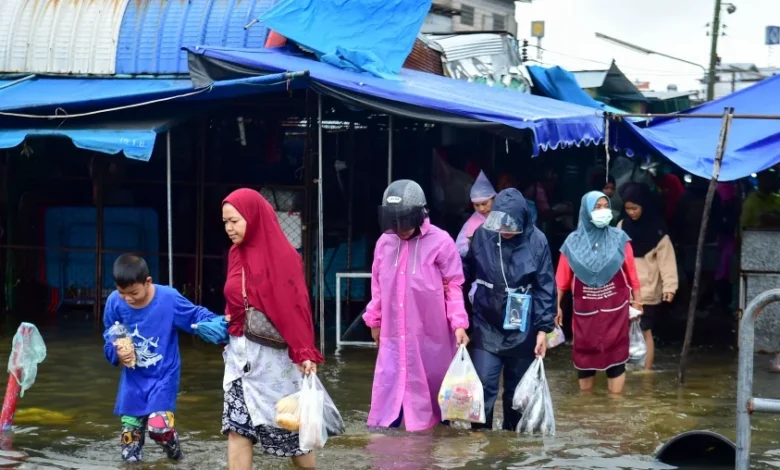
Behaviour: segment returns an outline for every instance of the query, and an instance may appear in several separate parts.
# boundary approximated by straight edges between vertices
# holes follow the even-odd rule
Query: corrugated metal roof
[[[579,86],[583,89],[589,89],[600,88],[604,83],[608,75],[608,71],[576,71],[572,72]]]
[[[110,74],[114,72],[116,40],[122,16],[129,0],[0,0],[0,71],[10,72],[65,73],[92,74]]]
[[[441,36],[433,35],[431,37],[442,49],[448,61],[456,61],[469,58],[484,56],[500,55],[505,54],[504,39],[501,34],[482,33],[480,34],[458,34]]]
[[[275,0],[132,0],[128,6],[122,22],[117,50],[116,74],[166,74],[187,73],[187,56],[181,47],[198,45],[259,48],[264,47],[268,32],[266,27],[258,23],[246,28],[248,24],[263,14],[274,4]]]
[[[186,53],[181,50],[182,46],[202,45],[236,47],[264,47],[268,29],[259,24],[244,28],[271,7],[276,0],[0,0],[0,72],[110,75],[115,74],[182,74],[187,72]]]

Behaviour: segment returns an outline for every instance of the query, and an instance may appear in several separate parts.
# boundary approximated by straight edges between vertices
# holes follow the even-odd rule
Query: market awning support
[[[685,375],[693,332],[701,275],[701,268],[703,252],[709,218],[724,153],[727,145],[728,137],[734,115],[734,108],[725,108],[723,113],[719,141],[713,165],[712,175],[706,195],[698,238],[693,283],[687,318],[686,328],[678,375],[678,383],[681,385],[685,383]]]
[[[171,132],[170,130],[166,132],[166,180],[167,202],[167,230],[168,252],[168,283],[170,287],[173,287],[173,248],[172,225],[172,181],[171,158]]]
[[[388,129],[388,164],[387,168],[388,180],[388,187],[392,182],[392,166],[393,144],[393,116],[389,114]]]
[[[320,342],[320,349],[324,356],[325,346],[325,321],[324,314],[325,310],[324,289],[324,238],[323,229],[324,225],[323,208],[323,142],[322,101],[322,95],[318,93],[318,176],[317,180],[318,198],[318,246],[317,250],[318,274],[318,295]]]

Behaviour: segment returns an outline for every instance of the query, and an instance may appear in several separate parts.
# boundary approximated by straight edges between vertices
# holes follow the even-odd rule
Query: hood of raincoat
[[[522,230],[522,236],[516,236],[510,239],[503,239],[502,243],[518,244],[522,240],[531,237],[536,230],[531,219],[531,214],[528,203],[520,191],[514,188],[509,188],[500,192],[493,203],[491,215],[495,213],[495,217],[505,214],[509,215],[512,219],[516,220]]]
[[[498,194],[491,213],[504,212],[519,222],[524,233],[505,240],[498,232],[487,230],[484,225],[475,231],[469,252],[464,259],[464,271],[467,283],[476,282],[478,287],[474,293],[471,344],[475,347],[499,355],[532,358],[538,331],[551,332],[554,327],[553,321],[555,314],[555,281],[549,246],[545,235],[532,224],[528,205],[520,192],[515,189],[507,189]],[[532,305],[529,315],[529,328],[524,332],[517,330],[508,331],[503,329],[507,297],[507,288],[531,295]]]
[[[484,202],[496,196],[496,193],[494,188],[484,173],[481,170],[478,176],[470,191],[470,200],[475,203]]]

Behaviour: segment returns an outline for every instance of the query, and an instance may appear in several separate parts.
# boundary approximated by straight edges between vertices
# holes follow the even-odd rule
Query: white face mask
[[[602,209],[598,209],[591,212],[591,218],[592,222],[595,226],[599,228],[603,228],[609,225],[612,219],[612,211],[607,208]]]

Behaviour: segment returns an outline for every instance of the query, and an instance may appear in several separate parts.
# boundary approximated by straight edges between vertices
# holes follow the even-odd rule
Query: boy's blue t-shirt
[[[175,411],[180,375],[181,362],[178,345],[178,329],[194,335],[191,325],[217,316],[203,307],[195,305],[183,296],[176,289],[155,284],[155,294],[149,305],[140,309],[132,308],[122,299],[117,291],[112,292],[107,299],[103,320],[106,332],[116,322],[124,324],[133,340],[137,357],[135,370],[123,366],[114,414],[141,417],[160,411]],[[113,365],[119,365],[115,346],[107,339],[103,349],[107,360]]]

